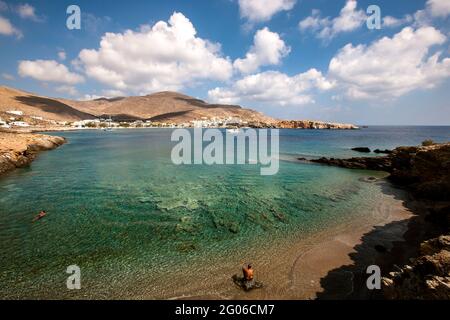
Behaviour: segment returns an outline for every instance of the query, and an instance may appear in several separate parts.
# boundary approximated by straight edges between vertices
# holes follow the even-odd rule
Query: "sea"
[[[276,246],[287,248],[293,243],[324,232],[337,226],[345,226],[365,218],[388,197],[381,184],[368,182],[366,178],[371,176],[382,180],[387,174],[380,172],[344,169],[301,162],[298,158],[361,156],[352,147],[368,147],[373,150],[418,145],[427,138],[437,142],[450,141],[450,126],[371,126],[357,130],[280,130],[279,172],[275,175],[262,176],[258,165],[175,165],[171,160],[171,152],[175,142],[171,141],[172,129],[124,129],[109,131],[90,130],[71,132],[55,132],[50,134],[66,137],[68,142],[60,148],[40,154],[30,167],[16,170],[0,178],[0,299],[47,298],[51,299],[172,298],[191,296],[197,291],[215,297],[230,297],[229,293],[236,289],[226,273],[239,269],[242,263],[271,261],[276,258]],[[78,266],[81,273],[81,290],[69,290],[66,283],[72,274],[70,266]],[[31,221],[43,209],[48,215],[37,223]],[[212,280],[221,276],[223,290]]]

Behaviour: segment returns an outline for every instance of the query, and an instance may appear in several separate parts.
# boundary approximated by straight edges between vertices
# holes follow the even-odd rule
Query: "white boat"
[[[240,130],[237,128],[235,129],[227,129],[227,134],[234,134],[232,135],[236,134],[239,134]]]

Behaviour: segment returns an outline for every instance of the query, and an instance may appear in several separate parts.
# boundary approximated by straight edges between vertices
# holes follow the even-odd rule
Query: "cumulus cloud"
[[[220,45],[196,36],[196,31],[190,20],[180,13],[175,12],[170,18],[168,22],[160,21],[152,26],[144,26],[138,31],[127,30],[123,33],[107,33],[103,36],[98,50],[85,49],[80,52],[78,65],[81,65],[88,76],[117,90],[136,93],[146,93],[164,90],[178,90],[203,80],[228,80],[232,74],[232,65],[228,58],[222,57]]]
[[[347,97],[353,99],[389,99],[398,97],[416,89],[433,88],[445,78],[450,76],[450,58],[440,58],[440,53],[429,54],[430,48],[436,45],[441,45],[446,41],[446,37],[439,31],[432,27],[422,27],[416,30],[410,27],[406,27],[391,38],[385,37],[374,42],[370,45],[355,45],[349,44],[342,48],[331,61],[329,67],[329,77],[337,80],[341,89],[345,90]]]
[[[367,17],[363,10],[357,10],[357,0],[348,0],[345,5],[341,10],[339,16],[334,18],[327,17],[323,18],[320,15],[320,11],[316,9],[313,10],[311,15],[299,22],[299,27],[301,31],[305,31],[310,30],[315,33],[317,38],[328,41],[340,33],[352,31],[362,26]]]
[[[407,24],[408,24],[414,21],[413,16],[409,15],[406,15],[402,18],[396,18],[392,16],[385,16],[383,19],[383,27],[396,27]]]
[[[35,9],[34,7],[26,3],[27,4],[22,4],[17,7],[17,12],[21,18],[26,19],[34,20],[35,21],[39,20],[37,16],[36,17]]]
[[[31,61],[28,60],[24,61],[19,62],[18,72],[21,77],[29,77],[39,81],[60,83],[68,85],[72,85],[83,82],[84,78],[80,75],[75,73],[70,72],[66,66],[57,62],[53,60],[39,60]]]
[[[428,0],[426,5],[427,7],[432,16],[439,17],[446,17],[450,15],[450,1],[446,0]]]
[[[15,36],[20,39],[21,37],[22,39],[23,35],[21,31],[12,25],[10,21],[7,19],[1,16],[0,17],[0,34],[2,35],[11,36]]]
[[[235,60],[234,67],[242,73],[251,73],[257,71],[261,66],[272,65],[278,65],[281,61],[281,59],[289,54],[290,49],[276,32],[271,32],[267,27],[257,31],[254,37],[254,43],[247,54],[245,58]]]
[[[269,71],[247,76],[234,83],[231,87],[225,88],[216,88],[209,91],[208,94],[209,100],[219,103],[234,104],[242,103],[249,104],[263,104],[268,105],[291,106],[315,103],[311,94],[313,89],[328,90],[334,87],[334,83],[326,79],[321,72],[315,69],[311,69],[304,73],[301,73],[291,77],[283,73],[276,71]]]
[[[239,0],[239,5],[241,17],[246,19],[250,22],[254,23],[259,22],[269,21],[276,13],[283,11],[290,11],[294,6],[297,0]]]

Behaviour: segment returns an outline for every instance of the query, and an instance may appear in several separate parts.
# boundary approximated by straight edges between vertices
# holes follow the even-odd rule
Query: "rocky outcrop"
[[[398,184],[406,186],[416,197],[435,200],[446,200],[450,199],[450,143],[436,144],[430,146],[408,147],[400,147],[395,149],[388,156],[374,157],[358,157],[347,159],[323,158],[311,160],[312,162],[354,169],[382,170],[390,173],[389,179]]]
[[[360,129],[356,126],[351,124],[331,123],[324,122],[320,121],[300,120],[281,120],[276,123],[275,126],[282,129],[337,129],[335,130],[342,129],[346,130],[353,129]]]
[[[450,143],[438,144],[428,144],[424,146],[414,147],[398,147],[387,156],[344,159],[323,158],[310,161],[314,162],[354,169],[361,169],[382,170],[390,173],[389,179],[395,183],[404,186],[422,206],[426,212],[423,218],[429,228],[437,230],[441,236],[421,243],[419,256],[411,259],[409,264],[402,267],[397,267],[397,271],[389,273],[383,280],[383,291],[386,298],[391,299],[450,299],[450,163]]]
[[[450,236],[442,236],[438,238],[432,239],[422,243],[420,251],[421,256],[413,260],[410,265],[406,265],[395,272],[390,272],[388,277],[383,277],[382,281],[384,294],[389,299],[446,299],[450,299]]]
[[[335,166],[352,169],[366,169],[371,170],[390,171],[392,163],[392,160],[388,157],[358,157],[346,159],[330,158],[322,157],[322,158],[310,160],[311,162]],[[299,160],[304,160],[303,158]]]
[[[65,138],[55,136],[51,136],[36,134],[5,133],[4,133],[0,133],[0,176],[14,169],[28,166],[36,157],[39,152],[54,149],[66,142]]]

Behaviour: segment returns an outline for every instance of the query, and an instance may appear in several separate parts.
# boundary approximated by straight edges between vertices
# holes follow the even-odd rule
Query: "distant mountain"
[[[144,96],[119,97],[110,99],[102,98],[89,101],[78,101],[45,97],[19,90],[6,87],[0,87],[0,112],[11,110],[20,110],[30,116],[36,116],[59,121],[72,121],[111,116],[115,120],[150,120],[160,122],[166,122],[181,123],[204,118],[218,117],[222,118],[235,117],[247,121],[255,122],[274,123],[276,120],[261,113],[253,110],[241,108],[240,106],[229,105],[209,104],[201,100],[175,92],[162,92]]]

